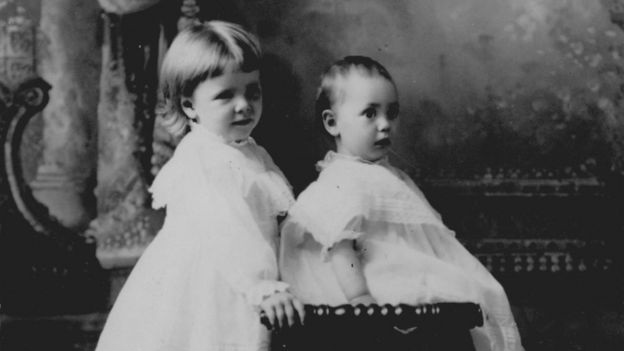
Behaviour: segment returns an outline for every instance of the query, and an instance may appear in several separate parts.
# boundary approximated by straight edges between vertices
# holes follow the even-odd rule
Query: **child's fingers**
[[[279,328],[281,328],[285,325],[283,325],[284,315],[284,306],[280,304],[278,304],[275,308],[275,317],[277,321]]]
[[[296,310],[299,317],[299,319],[302,325],[304,324],[305,314],[305,309],[303,303],[297,299],[293,299],[292,302],[293,305]]]
[[[297,318],[303,326],[305,315],[305,307],[301,302],[289,293],[278,293],[266,299],[261,306],[267,319],[271,324],[273,328],[282,328],[287,325],[290,327],[297,325]]]
[[[285,314],[288,322],[289,327],[291,327],[295,325],[296,324],[295,313],[293,306],[292,307],[291,301],[287,301],[284,305]]]

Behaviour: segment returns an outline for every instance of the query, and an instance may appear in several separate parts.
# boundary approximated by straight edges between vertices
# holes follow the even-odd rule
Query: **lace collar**
[[[327,167],[331,164],[337,161],[343,161],[354,162],[372,165],[377,165],[385,167],[389,165],[387,156],[384,157],[376,161],[372,161],[366,160],[360,157],[338,153],[334,151],[329,151],[325,156],[323,160],[317,162],[316,167],[317,171],[321,171]]]
[[[250,136],[243,140],[239,141],[227,141],[220,135],[216,134],[199,124],[191,121],[191,133],[198,135],[201,138],[208,141],[215,142],[228,145],[235,147],[241,147],[246,145],[255,143],[254,139]]]

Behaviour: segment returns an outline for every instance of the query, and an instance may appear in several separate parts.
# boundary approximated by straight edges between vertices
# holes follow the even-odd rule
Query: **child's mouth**
[[[253,119],[249,118],[245,119],[244,119],[237,121],[232,122],[232,125],[239,126],[245,126],[253,122]]]
[[[389,138],[383,138],[385,139],[381,139],[375,142],[374,145],[378,147],[387,147],[391,145],[391,142]]]

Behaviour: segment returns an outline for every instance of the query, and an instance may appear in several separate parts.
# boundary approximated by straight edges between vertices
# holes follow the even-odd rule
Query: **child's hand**
[[[291,327],[297,323],[297,319],[302,325],[305,317],[305,312],[303,304],[291,294],[288,292],[278,292],[266,298],[260,305],[260,307],[273,327],[278,326],[281,328],[287,324]]]
[[[376,303],[376,300],[369,294],[365,294],[360,296],[359,296],[352,299],[348,302],[352,305],[356,305],[361,304],[367,305]]]

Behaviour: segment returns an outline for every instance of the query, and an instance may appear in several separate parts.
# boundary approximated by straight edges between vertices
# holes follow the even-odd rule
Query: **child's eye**
[[[228,100],[232,98],[233,96],[233,92],[229,90],[227,90],[222,92],[221,92],[215,96],[214,100]]]
[[[362,115],[368,118],[372,118],[376,116],[376,110],[372,108],[367,108],[369,109],[365,109],[362,113]]]
[[[257,100],[261,98],[262,94],[261,88],[259,86],[255,85],[250,87],[246,90],[246,97],[251,100]]]
[[[397,107],[390,107],[387,112],[387,117],[389,120],[393,120],[397,118],[399,114],[399,108]]]

